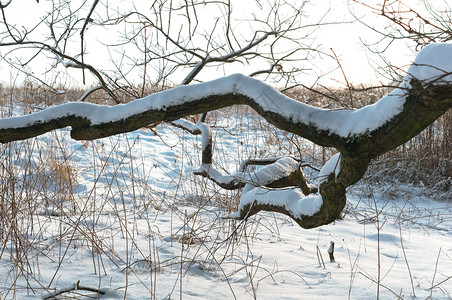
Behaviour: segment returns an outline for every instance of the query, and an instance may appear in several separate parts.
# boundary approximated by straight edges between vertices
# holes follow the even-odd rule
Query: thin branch
[[[13,38],[14,41],[19,44],[23,42],[27,36],[28,33],[26,32],[20,37],[16,37],[12,32],[9,23],[6,19],[5,8],[13,1],[11,0],[5,5],[0,5],[0,7],[2,14],[3,22],[6,27],[8,33],[11,38]]]
[[[332,47],[331,50],[337,62],[345,80],[346,81],[346,85],[349,92],[349,96],[350,104],[352,108],[354,107],[353,100],[352,92],[353,88],[348,79],[340,61],[333,49]]]
[[[0,2],[0,8],[2,9],[8,7],[12,2],[12,0],[10,0],[5,4],[4,4]]]
[[[104,89],[105,88],[101,85],[97,85],[99,86],[96,86],[92,88],[87,91],[80,97],[78,101],[83,102],[87,99],[89,95],[90,95],[96,91],[102,89]]]
[[[74,283],[73,286],[66,288],[60,289],[53,293],[43,298],[44,299],[50,299],[55,298],[58,296],[69,292],[81,290],[86,291],[97,293],[99,295],[105,295],[105,291],[103,291],[99,289],[83,286],[80,285],[80,280],[78,280],[77,283]]]
[[[94,0],[94,2],[86,18],[85,19],[83,26],[80,32],[81,42],[81,62],[83,66],[84,64],[84,34],[88,23],[92,21],[91,16],[95,9],[99,1],[100,0]],[[85,84],[85,77],[84,68],[82,67],[83,80],[83,84]]]

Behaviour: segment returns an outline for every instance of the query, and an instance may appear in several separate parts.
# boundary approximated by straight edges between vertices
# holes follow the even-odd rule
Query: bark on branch
[[[90,140],[136,130],[154,122],[176,120],[185,116],[201,113],[236,104],[245,104],[250,106],[269,122],[281,129],[294,133],[322,146],[334,147],[340,151],[340,159],[336,158],[336,166],[325,166],[321,172],[325,177],[319,185],[319,195],[303,198],[299,192],[293,191],[286,199],[282,199],[269,188],[287,186],[287,182],[279,186],[276,182],[254,185],[242,180],[236,180],[237,184],[247,183],[243,192],[241,205],[238,217],[245,218],[262,210],[281,212],[292,217],[301,227],[310,228],[333,222],[340,216],[346,201],[346,188],[360,180],[365,172],[371,159],[394,148],[415,136],[445,112],[452,106],[452,84],[448,82],[424,85],[414,78],[405,81],[401,87],[375,104],[358,110],[327,110],[312,107],[288,98],[264,83],[242,75],[233,75],[225,78],[202,84],[183,86],[156,94],[122,105],[112,106],[102,106],[86,103],[68,103],[26,116],[0,120],[0,142],[6,142],[30,138],[52,130],[68,126],[72,126],[71,137],[78,140]],[[278,177],[285,180],[289,178],[303,189],[298,182],[305,182],[304,178],[300,179],[299,174],[295,172]],[[202,162],[211,167],[211,153],[205,152]],[[199,174],[213,178],[212,169],[202,168]],[[208,129],[201,121],[194,129],[208,134]],[[202,139],[207,141],[203,149],[209,149],[209,139]]]
[[[71,137],[77,140],[90,140],[136,130],[151,123],[161,121],[173,121],[188,115],[200,113],[237,104],[249,105],[268,121],[279,128],[296,134],[322,146],[335,147],[344,155],[351,157],[371,159],[394,148],[415,136],[452,106],[452,84],[422,87],[416,80],[411,80],[412,88],[400,89],[393,94],[391,99],[382,99],[374,105],[365,107],[359,110],[328,110],[312,107],[288,98],[264,83],[240,74],[236,74],[225,78],[206,83],[179,87],[124,104],[111,107],[86,103],[69,103],[47,109],[31,115],[0,120],[0,143],[30,138],[55,129],[72,126]],[[365,119],[372,117],[372,110],[379,105],[384,105],[399,98],[405,100],[397,107],[400,111],[378,125],[368,121],[369,126],[359,131],[353,131]]]

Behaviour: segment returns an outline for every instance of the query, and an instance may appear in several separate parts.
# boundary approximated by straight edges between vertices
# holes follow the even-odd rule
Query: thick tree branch
[[[244,189],[241,202],[238,213],[232,216],[241,219],[245,219],[261,211],[272,211],[282,213],[291,217],[297,224],[306,229],[328,224],[338,219],[346,203],[346,188],[360,180],[366,171],[370,161],[365,159],[349,158],[349,157],[336,155],[324,167],[320,174],[326,178],[320,178],[319,191],[320,195],[314,196],[303,197],[297,189],[293,190],[288,190],[281,194],[281,191],[274,191],[263,188],[258,188]]]
[[[5,142],[29,138],[61,127],[72,126],[71,136],[75,139],[90,140],[135,130],[154,122],[163,121],[172,121],[188,115],[200,113],[237,104],[249,105],[268,121],[279,128],[296,134],[322,146],[335,147],[346,156],[370,159],[390,150],[413,137],[452,106],[452,85],[439,85],[423,87],[416,83],[409,89],[396,91],[392,96],[384,98],[374,105],[358,110],[327,110],[312,107],[288,98],[264,83],[242,75],[237,74],[207,83],[180,87],[148,96],[123,105],[118,105],[113,107],[96,105],[87,103],[70,103],[55,107],[27,116],[0,120],[0,141]],[[397,113],[382,120],[377,114],[377,110],[385,106]]]
[[[267,161],[266,166],[254,172],[247,172],[239,169],[239,171],[231,175],[224,175],[213,166],[210,164],[202,164],[200,168],[194,171],[194,174],[203,176],[211,180],[221,187],[230,190],[238,189],[248,184],[257,187],[264,187],[276,189],[278,188],[297,187],[301,190],[304,195],[312,194],[318,192],[317,188],[311,186],[307,183],[303,173],[300,168],[302,164],[290,157],[283,157],[273,161]]]
[[[68,126],[72,127],[71,136],[75,139],[95,139],[138,129],[154,122],[175,120],[188,115],[200,113],[236,104],[245,104],[250,106],[269,122],[280,128],[306,138],[319,145],[335,147],[340,151],[320,171],[319,195],[310,195],[313,191],[307,184],[299,168],[299,163],[289,158],[277,161],[251,174],[240,172],[234,176],[225,177],[212,167],[211,139],[209,129],[201,120],[191,130],[203,133],[203,164],[198,173],[211,179],[226,188],[237,188],[245,184],[237,217],[246,218],[262,210],[276,211],[291,216],[301,227],[310,228],[330,223],[339,218],[346,201],[346,188],[360,180],[365,172],[371,159],[398,146],[416,135],[452,106],[452,85],[448,66],[446,72],[418,61],[411,69],[412,72],[396,90],[376,103],[358,110],[329,110],[316,108],[290,99],[264,83],[249,77],[238,74],[198,85],[182,86],[114,107],[82,103],[68,103],[26,116],[0,119],[0,142],[6,142],[33,137],[51,130]],[[274,189],[293,185],[298,188],[284,191]],[[445,51],[441,47],[435,46],[428,51]],[[414,75],[429,75],[422,81]],[[299,188],[309,197],[303,196]]]

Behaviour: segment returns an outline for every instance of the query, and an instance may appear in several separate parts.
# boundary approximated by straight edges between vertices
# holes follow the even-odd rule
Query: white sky
[[[361,39],[371,42],[376,42],[380,38],[369,29],[357,23],[321,27],[316,33],[315,42],[319,43],[324,51],[329,54],[333,54],[332,48],[337,55],[349,81],[355,84],[360,83],[376,83],[383,78],[377,76],[375,68],[380,62],[378,57],[370,53],[368,49],[363,45]],[[324,21],[347,21],[352,20],[347,3],[352,1],[343,0],[331,1],[321,0],[312,2],[307,8],[310,22],[316,22],[329,8],[330,12]],[[34,24],[45,14],[45,10],[51,5],[51,1],[41,0],[39,4],[34,1],[28,0],[25,7],[22,1],[15,0],[7,10],[8,18],[19,24]],[[394,45],[384,54],[394,65],[403,66],[408,64],[414,59],[414,50],[402,43],[398,45]],[[108,53],[104,47],[94,46],[91,41],[87,48],[90,53],[86,58],[86,62],[101,68],[109,59]],[[227,69],[226,74],[222,72],[204,71],[199,75],[199,79],[207,80],[237,72],[247,74],[253,71],[253,69],[248,70],[241,65],[237,65]],[[366,22],[372,23],[376,26],[384,27],[383,18],[372,15],[370,11],[354,5],[358,15],[365,17]],[[336,85],[345,82],[342,72],[338,69],[324,77],[321,83],[325,85]],[[333,59],[326,58],[315,60],[315,66],[319,68],[318,73],[324,73],[336,68],[338,65]],[[49,74],[43,75],[39,73],[42,68],[48,61],[41,59],[30,66],[36,75],[47,80],[54,80],[55,75]],[[11,83],[11,72],[9,67],[1,62],[0,79],[4,85]],[[99,33],[104,41],[105,37],[112,41],[116,40],[116,33],[111,31],[97,33],[91,28],[86,33],[87,39]],[[238,10],[247,11],[243,0],[234,0],[233,3]],[[70,71],[75,81],[81,82],[81,71]],[[316,78],[307,76],[306,78],[300,78],[299,81],[305,84],[311,84]],[[181,80],[191,71],[187,69],[179,72]],[[116,2],[112,0],[110,4],[125,5],[125,1]],[[411,4],[421,6],[421,1],[411,0]],[[2,48],[0,53],[4,54],[7,49]],[[99,11],[103,9],[100,5],[95,9]],[[63,73],[67,71],[62,68]]]

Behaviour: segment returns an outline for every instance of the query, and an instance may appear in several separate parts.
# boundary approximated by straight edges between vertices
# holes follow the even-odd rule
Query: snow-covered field
[[[410,299],[452,299],[452,202],[436,202],[434,197],[423,196],[421,188],[399,184],[396,179],[379,186],[371,186],[363,180],[349,191],[347,208],[343,220],[316,229],[304,230],[285,216],[272,213],[260,213],[245,222],[224,218],[238,207],[238,191],[224,191],[201,177],[191,174],[200,164],[200,137],[191,135],[168,125],[158,127],[158,136],[146,129],[90,142],[71,141],[67,130],[61,130],[21,143],[2,145],[1,202],[0,299],[22,299],[46,297],[60,293],[56,298],[147,299],[362,299]],[[315,164],[314,158],[321,156],[321,148],[276,130],[269,130],[262,120],[252,115],[235,113],[231,107],[230,113],[216,118],[214,129],[214,160],[219,168],[233,173],[244,159],[301,151],[304,158]],[[334,262],[330,262],[328,252],[330,241],[334,242]],[[307,177],[316,184],[316,172],[306,168]],[[78,281],[80,290],[73,290]]]

